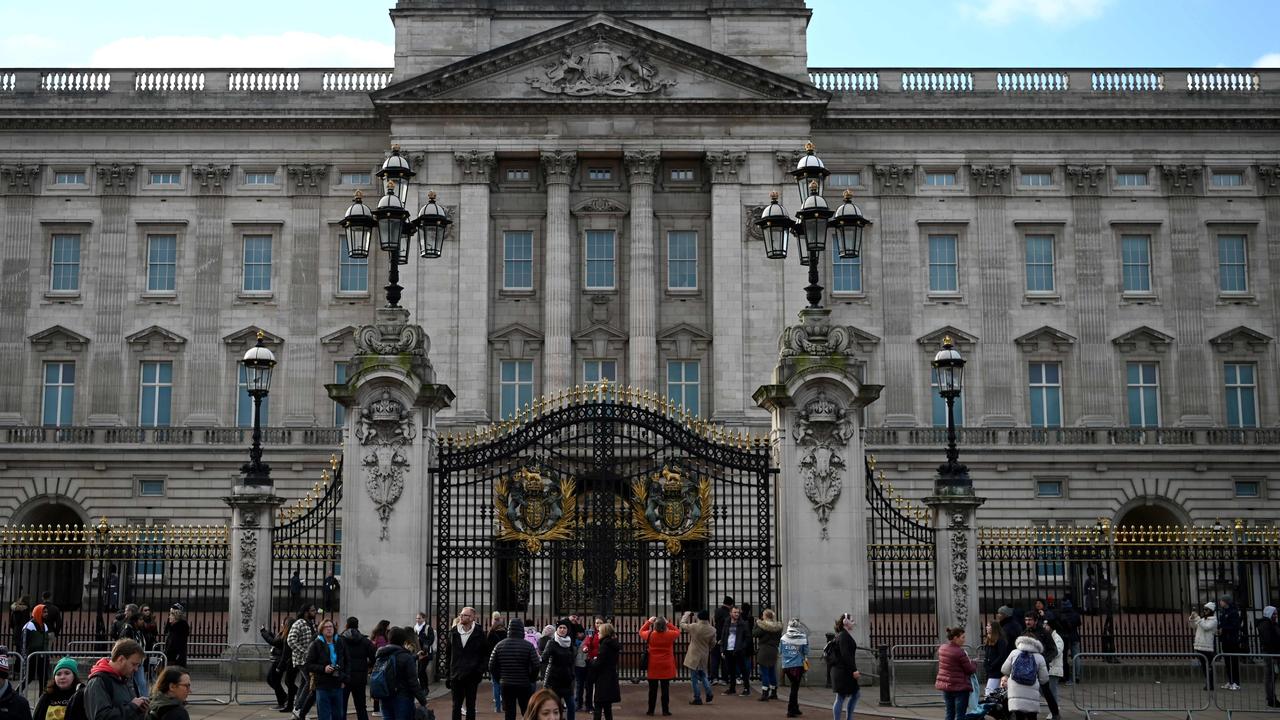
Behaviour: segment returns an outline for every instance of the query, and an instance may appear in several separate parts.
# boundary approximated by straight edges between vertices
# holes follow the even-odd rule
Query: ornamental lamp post
[[[408,159],[400,155],[400,145],[392,145],[391,154],[385,161],[376,175],[383,183],[392,182],[396,183],[396,193],[401,205],[404,206],[407,202],[410,181],[416,174],[412,169]]]
[[[945,400],[947,408],[947,434],[946,463],[939,466],[936,482],[939,487],[964,488],[973,488],[967,467],[958,462],[959,454],[956,443],[956,434],[954,412],[955,400],[962,394],[963,380],[963,373],[966,362],[960,353],[954,347],[951,336],[943,339],[943,347],[935,356],[932,362],[932,381],[941,397]]]
[[[269,394],[272,373],[276,362],[274,354],[264,345],[265,333],[258,331],[256,345],[248,349],[240,362],[245,369],[246,389],[254,404],[252,443],[250,451],[250,461],[241,467],[245,485],[271,486],[269,465],[262,462],[261,433],[261,403]]]

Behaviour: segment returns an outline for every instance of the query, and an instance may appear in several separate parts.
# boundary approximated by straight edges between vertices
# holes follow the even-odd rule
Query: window
[[[613,289],[615,285],[614,281],[615,259],[615,235],[613,230],[588,230],[586,234],[586,288],[591,289]]]
[[[1025,239],[1026,253],[1026,292],[1031,293],[1051,293],[1055,291],[1054,272],[1054,235],[1027,235]]]
[[[1236,498],[1254,499],[1261,497],[1261,483],[1256,480],[1238,480],[1234,482],[1234,493]]]
[[[1127,366],[1127,394],[1129,423],[1129,427],[1159,427],[1159,390],[1158,367],[1156,363],[1144,362],[1129,362]]]
[[[957,178],[955,172],[926,172],[923,183],[927,186],[955,186],[957,182]]]
[[[1147,293],[1151,291],[1150,260],[1150,235],[1124,235],[1121,239],[1122,261],[1122,282],[1123,292],[1130,293]]]
[[[86,184],[86,177],[84,172],[56,172],[54,175],[54,185],[82,185]]]
[[[271,292],[271,284],[272,237],[268,235],[246,235],[243,239],[243,280],[242,287],[244,292]]]
[[[674,360],[667,362],[667,397],[669,401],[678,407],[682,407],[689,413],[695,416],[700,415],[700,367],[698,361]]]
[[[1244,174],[1241,172],[1214,172],[1212,175],[1212,186],[1217,187],[1240,187],[1244,185]]]
[[[1034,362],[1029,364],[1030,423],[1033,427],[1056,428],[1062,425],[1061,367],[1058,363]]]
[[[935,382],[931,379],[931,394],[932,398],[931,413],[932,427],[947,427],[947,411],[946,400],[941,395]],[[954,420],[957,427],[964,426],[964,394],[955,397],[954,404]]]
[[[684,289],[689,290],[698,288],[697,277],[698,254],[697,249],[697,233],[693,231],[669,231],[668,236],[668,288],[673,289]]]
[[[243,364],[236,363],[238,371],[237,394],[236,423],[238,427],[253,427],[254,402],[248,391],[246,370]],[[264,428],[268,425],[270,395],[262,397],[260,422]]]
[[[80,249],[81,239],[79,234],[58,234],[52,236],[51,257],[51,274],[50,289],[54,292],[79,292]]]
[[[612,179],[612,169],[608,167],[588,167],[588,180],[593,181],[608,181]]]
[[[585,360],[583,367],[583,379],[584,383],[597,383],[603,380],[613,382],[617,382],[616,361],[612,360]]]
[[[149,176],[149,185],[176,186],[180,184],[181,176],[181,172],[152,172]]]
[[[695,171],[691,168],[671,168],[669,176],[671,181],[684,182],[691,182],[695,180]]]
[[[504,251],[503,262],[503,288],[514,290],[531,290],[533,286],[533,233],[529,231],[508,231],[503,234]]]
[[[334,384],[345,384],[347,380],[347,363],[344,361],[334,363]],[[346,408],[338,402],[334,402],[334,427],[345,427],[345,412]]]
[[[161,478],[138,478],[137,495],[147,497],[161,497],[165,495],[165,481]]]
[[[175,235],[147,235],[147,293],[171,293],[175,291],[176,275],[176,243],[177,239]]]
[[[347,238],[343,234],[340,238],[340,253],[338,261],[339,276],[338,281],[338,293],[368,293],[368,258],[351,258],[349,252],[349,246]]]
[[[958,292],[958,278],[957,235],[930,235],[928,248],[929,252],[929,291],[939,293],[953,293]]]
[[[1060,480],[1037,480],[1035,484],[1035,491],[1036,497],[1047,498],[1059,498],[1063,497],[1063,482]]]
[[[508,168],[505,173],[506,180],[510,182],[529,182],[531,179],[531,170],[528,168]]]
[[[847,188],[861,186],[861,173],[857,172],[847,172],[845,173],[833,173],[828,180],[827,184],[832,187],[841,188]]]
[[[1052,173],[1048,172],[1023,172],[1021,175],[1021,184],[1026,187],[1049,187],[1053,185],[1053,180]]]
[[[533,399],[533,362],[528,360],[503,360],[500,366],[500,402],[499,415],[503,420],[512,419],[521,408],[532,403]]]
[[[1148,174],[1145,172],[1119,172],[1116,177],[1116,184],[1120,187],[1140,187],[1148,185]]]
[[[354,186],[362,186],[372,184],[372,175],[368,172],[345,172],[340,175],[340,184]]]
[[[59,427],[71,425],[73,421],[74,387],[75,381],[75,364],[71,362],[50,362],[44,364],[44,373],[42,405],[42,425]]]
[[[245,185],[271,185],[275,183],[275,172],[246,172],[245,177]]]
[[[1225,363],[1224,373],[1227,419],[1227,426],[1238,428],[1252,428],[1258,426],[1257,407],[1256,365],[1249,363]]]
[[[172,362],[142,362],[141,367],[139,402],[139,425],[143,427],[168,427],[171,423],[172,377]]]
[[[1219,290],[1223,293],[1248,293],[1248,283],[1246,245],[1246,237],[1242,235],[1218,235]]]
[[[830,255],[832,263],[832,291],[838,293],[859,293],[863,292],[861,258],[847,259],[840,257],[839,253],[831,252]]]

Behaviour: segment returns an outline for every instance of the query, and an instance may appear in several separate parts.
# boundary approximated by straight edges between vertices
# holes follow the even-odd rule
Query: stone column
[[[711,307],[716,319],[715,338],[711,348],[712,365],[715,369],[711,415],[717,422],[742,423],[746,418],[746,389],[744,339],[745,312],[748,305],[744,298],[744,268],[742,228],[742,196],[739,172],[746,159],[745,151],[716,151],[707,153],[706,162],[711,182]]]
[[[259,642],[257,627],[271,624],[272,576],[272,559],[271,538],[276,510],[283,501],[271,486],[247,485],[238,479],[231,496],[223,499],[232,508],[232,515],[229,541],[230,553],[229,621],[227,627],[227,643],[230,648],[243,643],[255,644]]]
[[[492,392],[489,375],[490,357],[487,327],[490,301],[490,187],[495,161],[494,153],[472,151],[455,154],[455,162],[460,170],[459,268],[458,278],[456,282],[461,325],[456,329],[458,347],[456,368],[460,399],[455,412],[458,421],[486,422],[488,418],[488,405]]]
[[[194,265],[200,270],[194,274],[190,296],[192,337],[188,345],[187,375],[192,392],[191,397],[206,399],[202,402],[191,403],[191,411],[182,422],[188,426],[212,426],[220,424],[219,403],[210,399],[222,397],[222,380],[225,376],[226,351],[221,336],[221,316],[227,291],[223,282],[223,256],[227,235],[226,214],[226,185],[231,173],[230,167],[210,165],[204,167],[192,166],[193,184],[198,195],[195,201],[196,221],[193,231]]]
[[[972,639],[982,637],[982,616],[979,603],[979,585],[977,551],[976,510],[986,500],[975,495],[971,486],[961,488],[938,484],[933,495],[924,499],[924,503],[932,509],[936,545],[935,586],[937,628],[940,640],[945,639],[945,628],[952,626],[963,626],[971,644],[975,646],[981,642]]]
[[[780,563],[779,590],[781,617],[802,617],[815,631],[842,612],[854,613],[856,637],[861,645],[868,646],[869,603],[864,451],[859,429],[859,409],[877,399],[882,386],[861,383],[853,372],[855,364],[852,327],[830,325],[828,309],[806,309],[800,312],[800,325],[787,327],[781,336],[781,356],[771,384],[760,387],[753,395],[756,404],[772,413],[772,439],[776,465],[781,471],[776,488]]]
[[[321,216],[320,188],[324,186],[328,167],[304,164],[289,166],[287,172],[293,189],[291,230],[284,256],[289,264],[289,283],[283,290],[289,334],[289,353],[283,364],[288,392],[281,424],[288,426],[313,427],[317,421],[316,395],[308,390],[316,387],[319,373],[318,365],[320,286],[319,277],[321,252],[333,252],[333,239],[327,236],[327,228]]]
[[[13,164],[0,166],[0,217],[4,218],[0,239],[3,243],[0,255],[5,280],[0,289],[0,365],[8,369],[0,377],[0,425],[40,424],[38,402],[33,408],[33,415],[29,418],[23,418],[23,394],[27,390],[25,373],[29,349],[25,324],[32,301],[30,274],[32,247],[40,247],[31,238],[45,242],[33,221],[34,196],[40,186],[40,165]]]
[[[1280,278],[1280,163],[1258,167],[1258,182],[1259,188],[1264,197],[1263,201],[1266,237],[1255,239],[1255,247],[1266,249],[1268,278]],[[1258,398],[1260,412],[1266,413],[1268,408],[1275,408],[1276,395],[1273,390],[1269,398],[1265,393]],[[1280,293],[1271,292],[1272,318],[1280,318]]]
[[[1211,379],[1213,375],[1205,330],[1205,308],[1213,305],[1207,300],[1211,292],[1207,286],[1215,275],[1204,271],[1217,257],[1204,251],[1208,245],[1202,241],[1205,231],[1197,211],[1197,196],[1200,192],[1202,168],[1181,165],[1163,167],[1164,188],[1169,195],[1170,217],[1170,241],[1173,280],[1170,301],[1177,348],[1174,371],[1180,415],[1177,425],[1193,427],[1210,427],[1216,422],[1211,408]],[[1167,423],[1172,417],[1164,417],[1161,422]]]
[[[346,615],[364,618],[397,618],[429,606],[434,550],[433,482],[429,470],[436,443],[435,415],[453,401],[453,393],[447,386],[434,384],[435,374],[428,357],[429,339],[420,326],[409,324],[409,312],[402,308],[379,308],[373,324],[359,327],[353,336],[358,351],[351,362],[348,382],[327,385],[330,397],[347,408],[348,430],[345,434],[342,556],[345,563],[340,603]]]
[[[1081,378],[1081,388],[1077,396],[1081,410],[1079,425],[1089,427],[1110,427],[1116,422],[1112,401],[1116,390],[1110,386],[1115,373],[1111,365],[1112,350],[1108,341],[1107,303],[1113,289],[1105,291],[1089,291],[1085,289],[1104,289],[1103,257],[1103,229],[1100,204],[1101,185],[1106,180],[1105,166],[1067,166],[1067,184],[1072,192],[1073,227],[1077,318],[1079,341],[1077,356],[1079,365],[1077,376]]]
[[[982,426],[1010,427],[1014,425],[1012,384],[1020,375],[1016,372],[1010,320],[1011,310],[1009,301],[1011,281],[1009,270],[1008,231],[1005,215],[1006,197],[1010,169],[1006,166],[971,167],[972,190],[977,197],[977,214],[976,232],[980,281],[978,292],[982,332],[981,388],[970,396],[981,399],[981,407],[974,407],[970,416],[975,417],[980,411]]]
[[[919,259],[913,255],[914,247],[910,239],[912,215],[910,197],[914,190],[912,166],[878,165],[874,169],[876,190],[880,197],[881,213],[880,246],[883,256],[883,298],[884,356],[886,360],[883,370],[886,384],[891,389],[885,399],[884,425],[892,427],[912,427],[918,424],[915,396],[917,384],[921,382],[916,363],[887,360],[919,357],[912,325],[913,309],[919,306],[919,299],[913,294],[919,291],[915,283],[903,280],[918,272]]]
[[[661,392],[658,382],[656,328],[658,307],[657,294],[657,281],[653,205],[653,183],[659,157],[653,150],[625,153],[624,160],[630,183],[630,206],[629,279],[628,283],[629,303],[627,384],[645,391]]]
[[[541,163],[547,187],[546,235],[546,251],[544,255],[544,281],[543,324],[544,342],[542,355],[543,373],[542,393],[548,393],[572,386],[574,378],[572,345],[574,273],[580,270],[572,262],[573,236],[569,202],[570,183],[577,163],[576,153],[569,151],[554,151],[541,154]]]
[[[126,293],[126,274],[132,271],[128,249],[128,217],[129,199],[133,189],[135,169],[133,165],[114,165],[97,168],[98,189],[101,194],[102,225],[82,278],[93,278],[94,287],[91,294],[93,309],[93,327],[88,378],[92,377],[87,425],[121,425],[125,423],[127,402],[119,390],[128,386],[124,363],[123,318]]]

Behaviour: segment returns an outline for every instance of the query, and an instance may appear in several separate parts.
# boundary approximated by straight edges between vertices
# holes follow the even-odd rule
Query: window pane
[[[668,284],[671,289],[697,289],[697,234],[692,231],[673,231],[668,233]]]
[[[54,235],[52,239],[51,256],[51,281],[50,288],[54,291],[79,291],[80,247],[80,235]]]
[[[73,417],[74,379],[74,363],[47,363],[44,368],[44,385],[42,395],[42,424],[48,426],[64,426],[72,424]]]
[[[1244,184],[1243,173],[1234,173],[1230,172],[1224,173],[1219,173],[1215,172],[1212,176],[1212,184],[1217,187],[1238,187]]]
[[[504,264],[503,287],[509,289],[533,289],[533,267],[532,232],[504,232]]]
[[[845,259],[840,257],[838,253],[831,252],[833,278],[832,287],[832,292],[862,292],[861,258]]]
[[[1224,367],[1225,386],[1224,391],[1227,415],[1227,425],[1231,427],[1257,427],[1257,396],[1255,380],[1255,366],[1250,363],[1226,363]]]
[[[1029,235],[1025,238],[1026,248],[1026,291],[1031,292],[1052,292],[1054,288],[1054,237],[1049,235]]]
[[[1028,173],[1021,174],[1022,185],[1032,187],[1047,187],[1052,185],[1052,173],[1040,173],[1036,172]]]
[[[247,292],[270,292],[271,286],[272,236],[262,236],[254,235],[244,237],[243,282],[243,290]]]
[[[152,292],[172,292],[175,288],[176,262],[176,236],[170,235],[153,235],[148,237],[148,276],[147,291]]]
[[[1150,243],[1149,236],[1122,236],[1122,270],[1123,292],[1149,292],[1151,288],[1150,277]]]
[[[606,289],[612,289],[614,285],[614,233],[610,230],[593,230],[587,232],[586,272],[587,276],[586,284],[587,288]]]
[[[1219,279],[1221,292],[1244,292],[1248,291],[1246,252],[1246,238],[1242,235],[1220,235],[1218,239]]]
[[[511,419],[523,406],[533,403],[533,361],[515,361],[505,360],[500,362],[500,401],[499,414],[504,419]]]
[[[944,173],[940,172],[931,172],[926,174],[925,179],[925,184],[931,186],[954,186],[956,183],[956,177],[955,173],[948,172]]]
[[[339,272],[339,292],[362,293],[368,291],[368,258],[351,258],[349,254],[349,245],[347,239],[344,234],[340,239]]]
[[[700,414],[700,402],[699,365],[698,361],[677,361],[668,361],[668,375],[667,392],[668,400],[678,406],[683,406],[687,412],[696,415]]]
[[[956,292],[958,288],[957,267],[957,238],[953,235],[930,235],[929,240],[929,289],[933,292]]]

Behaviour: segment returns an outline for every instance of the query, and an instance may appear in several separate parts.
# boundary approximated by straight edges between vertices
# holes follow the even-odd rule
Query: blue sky
[[[810,66],[909,67],[1053,67],[1074,66],[1219,67],[1280,66],[1280,0],[882,0],[808,0],[814,14],[809,36]],[[387,10],[394,0],[220,0],[165,0],[62,0],[40,3],[0,0],[0,67],[166,67],[390,66],[393,34]]]

